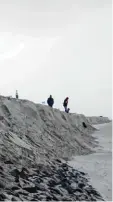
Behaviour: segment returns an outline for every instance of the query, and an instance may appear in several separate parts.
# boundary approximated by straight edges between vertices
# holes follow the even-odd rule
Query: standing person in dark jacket
[[[47,100],[48,105],[51,107],[52,107],[54,103],[54,98],[53,100],[52,95],[50,95],[50,96]]]
[[[63,103],[64,109],[65,107],[65,112],[69,111],[67,109],[67,107],[69,98],[67,96]]]
[[[20,98],[19,97],[17,89],[16,92],[16,99]]]

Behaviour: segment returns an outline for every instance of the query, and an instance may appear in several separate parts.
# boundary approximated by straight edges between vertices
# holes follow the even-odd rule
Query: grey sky
[[[0,0],[0,93],[6,95],[15,95],[15,90],[18,89],[21,98],[29,99],[38,103],[44,102],[51,93],[55,100],[55,105],[54,107],[62,109],[62,105],[63,99],[67,96],[69,96],[69,107],[71,108],[71,112],[83,113],[86,115],[98,115],[111,116],[112,86],[112,78],[111,74],[112,70],[112,24],[112,0]]]

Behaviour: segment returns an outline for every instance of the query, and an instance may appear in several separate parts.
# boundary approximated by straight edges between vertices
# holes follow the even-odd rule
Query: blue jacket
[[[47,101],[48,105],[52,107],[54,103],[54,99],[51,97],[49,97]]]

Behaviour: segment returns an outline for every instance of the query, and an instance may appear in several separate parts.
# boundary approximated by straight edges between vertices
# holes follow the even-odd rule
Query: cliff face
[[[8,160],[13,159],[11,160],[19,164],[31,164],[35,162],[46,162],[50,161],[55,158],[62,158],[66,159],[74,155],[85,154],[91,152],[94,145],[95,147],[93,136],[92,138],[90,134],[95,130],[84,115],[72,114],[67,114],[56,109],[51,109],[50,107],[41,105],[25,100],[18,100],[11,98],[10,100],[6,97],[1,96],[0,99],[0,158]],[[86,127],[83,126],[83,122],[85,123]]]

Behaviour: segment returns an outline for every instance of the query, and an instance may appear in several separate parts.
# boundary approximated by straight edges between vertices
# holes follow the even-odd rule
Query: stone
[[[15,176],[20,175],[20,173],[18,169],[14,169],[10,172],[12,176],[17,177]]]
[[[18,186],[14,186],[10,189],[13,191],[20,189]]]
[[[28,179],[28,170],[24,168],[23,167],[20,173],[20,177],[24,179]]]
[[[85,188],[85,184],[83,183],[78,183],[78,187],[81,189],[83,189],[84,186]]]
[[[51,201],[52,199],[52,197],[50,196],[46,196],[46,201]]]
[[[2,193],[0,193],[0,201],[4,201],[5,198],[6,200],[6,196]]]
[[[52,187],[56,186],[56,185],[59,183],[54,180],[54,179],[50,179],[48,183],[49,186]]]
[[[0,170],[3,171],[3,167],[1,166],[0,165]]]
[[[28,191],[24,190],[25,189],[21,189],[19,190],[15,190],[14,195],[20,197],[18,196],[22,195],[28,196]]]
[[[69,167],[66,163],[62,163],[60,164],[55,161],[55,163],[53,160],[53,164],[48,166],[46,165],[42,165],[36,166],[37,168],[35,169],[31,167],[27,168],[25,167],[20,170],[20,166],[12,169],[13,165],[9,164],[0,164],[0,183],[1,189],[0,197],[1,201],[7,200],[18,201],[54,201],[52,200],[59,201],[98,201],[98,200],[102,201],[102,197],[100,195],[88,182],[87,175],[80,172],[74,169]],[[3,176],[1,175],[4,174]]]
[[[56,194],[58,194],[62,196],[63,196],[63,195],[59,189],[57,188],[51,188],[51,191]]]
[[[3,188],[5,188],[5,186],[3,182],[0,182],[0,189]]]
[[[54,194],[52,194],[52,201],[59,201],[59,197],[58,199],[57,196]]]
[[[12,201],[20,201],[20,199],[18,197],[14,196],[12,197]]]
[[[8,160],[3,163],[7,164],[13,164],[13,162],[9,160]]]
[[[57,159],[56,158],[56,162],[61,164],[62,163],[61,160]]]
[[[37,187],[36,186],[34,187],[23,187],[23,189],[31,193],[36,193],[37,191]]]

